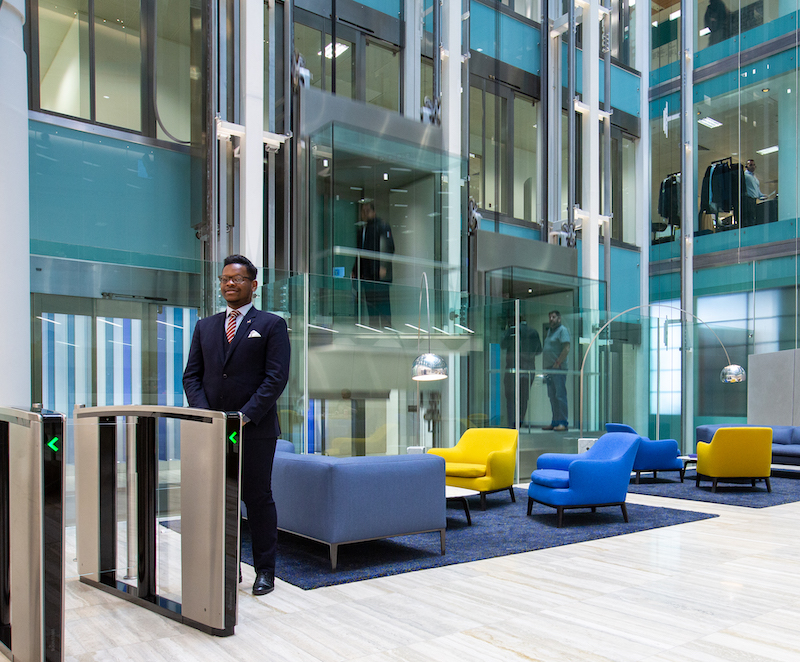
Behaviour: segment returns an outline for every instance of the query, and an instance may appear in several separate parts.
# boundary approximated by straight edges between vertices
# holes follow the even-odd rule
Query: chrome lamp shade
[[[720,374],[720,380],[724,383],[740,383],[746,381],[746,374],[745,370],[742,366],[735,364],[730,364],[723,368]]]
[[[420,355],[416,358],[412,365],[412,379],[416,381],[435,381],[442,380],[447,378],[447,365],[443,358],[431,352]]]

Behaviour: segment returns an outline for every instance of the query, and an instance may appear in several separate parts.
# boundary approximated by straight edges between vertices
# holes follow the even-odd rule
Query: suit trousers
[[[243,429],[242,456],[242,498],[247,508],[248,521],[251,534],[254,567],[256,571],[265,570],[274,573],[277,544],[277,515],[271,487],[271,477],[277,438],[263,438],[247,439],[247,424]]]

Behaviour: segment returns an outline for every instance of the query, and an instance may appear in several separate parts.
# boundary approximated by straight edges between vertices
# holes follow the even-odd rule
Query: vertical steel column
[[[550,29],[550,0],[542,0],[542,17],[540,41],[540,104],[541,110],[539,116],[541,148],[537,164],[538,180],[538,189],[541,193],[540,218],[540,239],[544,242],[549,242],[549,187],[545,175],[549,151],[550,97],[549,93],[550,77],[550,48],[551,44]]]
[[[9,454],[9,421],[0,420],[0,641],[9,651],[11,647],[10,562],[10,528],[9,481],[10,477]]]
[[[156,587],[156,503],[158,492],[156,433],[155,417],[138,417],[136,429],[136,459],[138,491],[137,496],[137,513],[138,545],[139,550],[137,596],[142,599],[152,601],[157,600]]]
[[[575,82],[576,74],[576,29],[575,0],[569,0],[568,23],[568,98],[567,102],[568,120],[568,193],[567,218],[568,246],[575,247],[576,241],[574,237],[575,227],[576,183],[577,158],[576,151],[576,119],[575,114],[576,86]]]
[[[116,500],[117,483],[116,478],[116,417],[101,417],[99,421],[98,438],[99,484],[99,564],[98,573],[100,583],[110,586],[116,586],[117,517]]]
[[[696,211],[693,145],[694,120],[693,113],[693,72],[694,2],[683,0],[681,4],[681,210],[681,310],[693,312],[693,233]],[[693,320],[684,311],[682,315],[681,392],[682,450],[689,453],[694,438],[694,381]]]

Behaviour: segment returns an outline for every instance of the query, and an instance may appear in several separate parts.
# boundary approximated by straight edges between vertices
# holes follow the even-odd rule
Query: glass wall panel
[[[141,131],[141,85],[142,61],[140,35],[140,0],[96,0],[94,4],[96,118],[98,122]]]
[[[485,112],[485,145],[484,149],[485,161],[485,173],[484,177],[485,193],[485,209],[501,213],[508,213],[508,203],[505,193],[507,187],[508,177],[507,157],[508,153],[508,126],[507,99],[503,96],[497,95],[490,92],[484,92],[485,96],[484,108]]]
[[[537,182],[538,106],[534,104],[533,100],[515,94],[513,119],[514,127],[513,165],[514,179],[513,197],[514,203],[514,217],[521,220],[532,221],[537,220]]]
[[[417,284],[425,267],[431,282],[441,276],[442,262],[440,231],[442,174],[449,166],[449,159],[434,151],[384,136],[370,134],[353,127],[336,124],[313,135],[310,142],[313,159],[311,163],[310,196],[312,227],[311,237],[314,272],[347,277],[348,288],[351,277],[386,283]],[[372,294],[351,291],[362,324],[370,323]],[[379,260],[369,257],[374,252],[382,253]],[[394,305],[390,297],[386,304],[391,309]],[[379,326],[387,326],[385,319]]]
[[[366,46],[366,102],[375,105],[394,111],[400,111],[400,50],[367,39]]]
[[[294,25],[294,35],[295,51],[303,56],[306,66],[309,70],[311,79],[310,85],[324,90],[326,78],[325,69],[325,58],[323,54],[324,47],[322,39],[322,31],[297,22]]]
[[[353,42],[337,37],[336,49],[334,49],[330,34],[325,34],[325,47],[321,53],[325,56],[325,89],[331,90],[338,95],[356,99],[356,59]],[[332,81],[335,58],[335,87]]]
[[[681,219],[680,191],[680,96],[678,92],[665,98],[657,99],[650,104],[651,156],[651,220],[650,227],[652,244],[672,243],[676,235],[680,235]]]
[[[155,101],[157,113],[157,137],[164,139],[175,139],[187,143],[191,138],[191,83],[198,78],[199,72],[192,69],[191,34],[192,13],[190,0],[158,0],[156,7],[157,30],[156,45]],[[195,9],[195,18],[200,20],[200,13]]]
[[[90,64],[88,0],[67,0],[63,1],[43,0],[38,5],[40,105],[42,109],[85,119],[91,119],[90,98]]]
[[[681,3],[668,0],[651,1],[651,84],[656,84],[660,82],[674,78],[679,72],[680,25]]]
[[[470,86],[469,136],[469,193],[479,208],[486,208],[484,197],[484,158],[483,127],[484,119],[483,96],[482,92],[478,87]]]

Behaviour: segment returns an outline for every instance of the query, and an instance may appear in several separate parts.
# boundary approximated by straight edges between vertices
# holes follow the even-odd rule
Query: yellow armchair
[[[457,444],[451,448],[440,448],[430,449],[428,453],[438,455],[446,460],[446,485],[480,491],[482,511],[486,509],[486,494],[494,492],[509,490],[513,502],[515,502],[513,487],[515,477],[516,457],[518,434],[516,429],[496,428],[471,428],[466,430]]]
[[[753,488],[757,479],[765,479],[768,492],[771,492],[770,478],[772,451],[772,429],[767,427],[723,427],[716,431],[710,443],[697,442],[697,473],[696,486],[699,486],[701,480],[712,480],[712,492],[716,492],[717,480],[740,478],[750,479]]]

